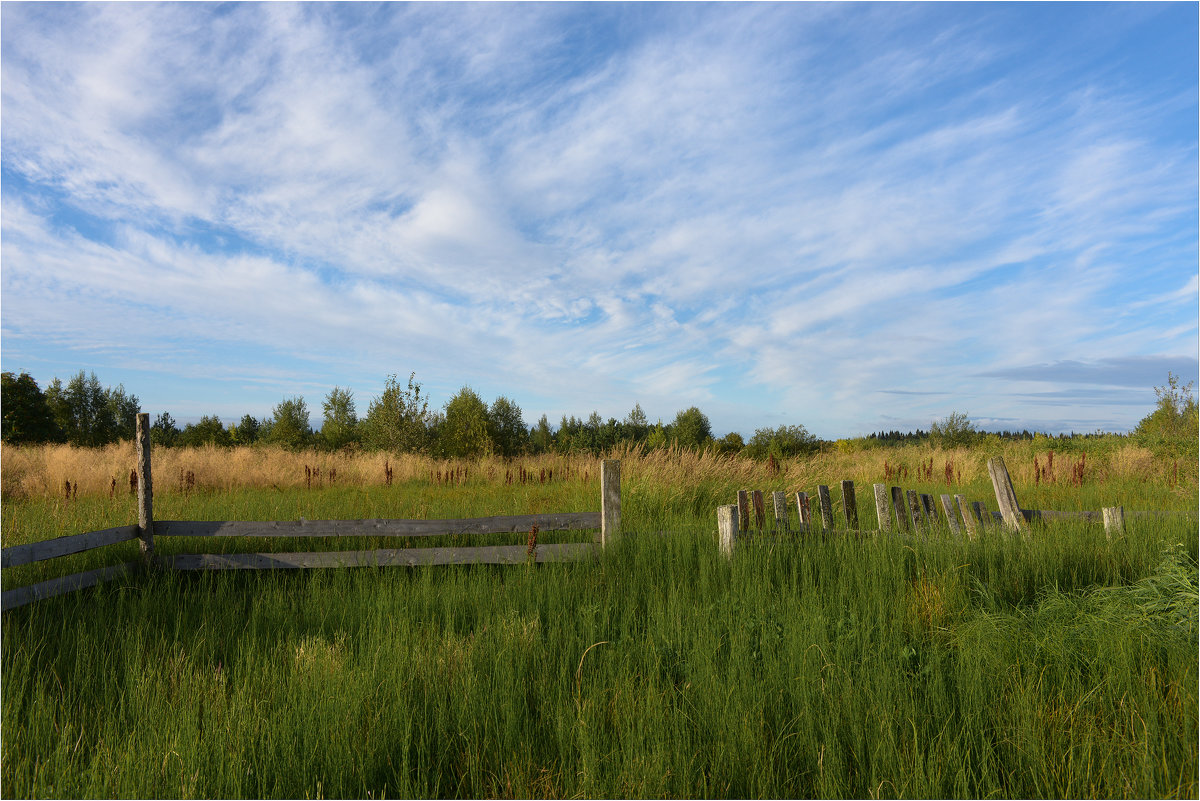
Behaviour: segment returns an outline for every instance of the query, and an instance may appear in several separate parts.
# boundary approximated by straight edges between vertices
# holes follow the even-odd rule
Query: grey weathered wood
[[[776,529],[785,532],[790,530],[787,504],[786,493],[782,491],[773,491],[772,496]]]
[[[1102,509],[1104,527],[1106,535],[1110,540],[1114,535],[1123,536],[1125,533],[1125,509],[1121,506],[1115,507],[1106,507]]]
[[[179,570],[264,569],[300,569],[321,568],[490,564],[522,564],[528,561],[527,545],[394,549],[357,551],[218,554],[179,554],[159,557],[155,562]],[[581,560],[592,556],[597,552],[595,543],[538,544],[535,558],[538,563]]]
[[[754,490],[751,494],[756,530],[761,531],[764,529],[766,515],[763,495],[760,490]]]
[[[739,530],[744,532],[749,530],[750,526],[750,507],[749,494],[748,490],[739,490],[737,494],[737,505],[739,513]]]
[[[971,504],[972,511],[975,518],[981,523],[981,528],[992,521],[991,513],[987,510],[985,502],[977,501]]]
[[[888,490],[887,485],[876,483],[873,487],[879,530],[882,532],[888,532],[892,530],[892,521]]]
[[[954,501],[949,494],[940,494],[940,501],[942,509],[950,529],[953,533],[961,536],[963,532],[962,525],[960,523],[956,514]]]
[[[718,524],[719,546],[720,552],[727,557],[732,557],[735,549],[738,536],[738,507],[734,505],[726,505],[718,507]]]
[[[1021,512],[1019,504],[1008,472],[1002,456],[988,459],[987,465],[998,504],[1005,526],[1013,532],[1021,532],[1026,534],[1030,531],[1028,524]]]
[[[71,592],[138,572],[143,568],[143,561],[133,561],[69,575],[4,591],[0,596],[0,611],[5,611],[37,601]]]
[[[920,494],[925,519],[928,525],[935,526],[938,520],[936,505],[931,494]]]
[[[921,502],[918,493],[914,490],[907,490],[907,512],[911,521],[914,532],[922,530],[925,526],[925,519]]]
[[[795,495],[798,512],[799,524],[798,522],[799,531],[803,532],[807,532],[811,530],[811,505],[809,497],[807,493],[799,490]]]
[[[154,534],[151,457],[149,413],[139,413],[136,417],[137,474],[138,482],[137,496],[139,515],[139,535],[142,556],[147,560],[154,554]]]
[[[907,508],[904,491],[901,487],[893,486],[890,489],[894,512],[897,521],[898,531],[908,531],[911,527],[911,520]]]
[[[844,514],[848,529],[853,530],[858,530],[858,518],[855,489],[854,484],[852,480],[843,480],[841,483],[841,489],[843,501]]]
[[[827,485],[818,485],[818,492],[819,510],[823,529],[830,532],[834,527],[830,493]]]
[[[621,532],[621,517],[620,460],[602,460],[601,481],[601,526],[600,541],[603,548],[611,545],[619,539]]]
[[[134,524],[97,531],[60,537],[53,539],[4,548],[0,553],[0,566],[8,568],[86,551],[139,538],[139,528]]]
[[[412,537],[451,535],[476,535],[526,532],[535,524],[541,532],[552,531],[583,530],[602,528],[602,514],[593,512],[500,516],[460,519],[407,520],[403,519],[264,521],[156,521],[155,526],[158,536],[220,537],[302,537],[379,536]]]
[[[970,507],[964,495],[957,493],[954,497],[963,520],[968,538],[974,540],[978,538],[978,528],[979,522],[977,516],[972,514]]]

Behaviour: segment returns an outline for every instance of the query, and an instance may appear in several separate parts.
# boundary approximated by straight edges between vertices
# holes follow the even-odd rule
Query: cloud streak
[[[886,418],[922,425],[959,407],[996,419],[1042,414],[1055,395],[1030,396],[1027,381],[1058,388],[1102,376],[1147,395],[1061,396],[1062,418],[1127,428],[1154,402],[1150,387],[1196,361],[1196,75],[1133,72],[1099,18],[1118,9],[1055,9],[1084,32],[1051,53],[1020,32],[1047,9],[896,6],[436,6],[238,5],[230,6],[8,5],[3,8],[3,360],[45,370],[96,369],[114,383],[139,355],[174,362],[170,377],[140,392],[147,406],[228,413],[270,407],[272,391],[317,393],[334,384],[376,392],[387,373],[412,371],[444,397],[463,384],[516,398],[530,417],[591,411],[620,418],[638,400],[653,417],[708,403],[717,429],[745,432],[780,416],[827,436],[873,430]],[[1163,32],[1195,17],[1167,7],[1125,23]],[[236,392],[256,370],[279,378],[243,399]],[[1195,39],[1166,37],[1182,58],[1195,58]],[[156,332],[152,342],[120,322],[134,316]]]

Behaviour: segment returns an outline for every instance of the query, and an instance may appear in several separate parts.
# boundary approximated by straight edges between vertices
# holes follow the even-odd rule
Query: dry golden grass
[[[812,456],[781,460],[777,466],[743,457],[675,449],[618,448],[604,457],[622,459],[624,481],[685,489],[702,485],[799,490],[849,479],[861,486],[878,483],[956,487],[987,481],[986,463],[990,456],[1003,455],[1015,485],[1029,487],[1046,479],[1053,441],[995,442],[980,447],[943,450],[926,445],[840,450],[836,448]],[[424,480],[464,483],[519,481],[522,469],[528,482],[540,482],[544,473],[549,480],[598,480],[598,458],[585,455],[544,454],[506,461],[496,456],[467,461],[438,459],[416,454],[391,455],[379,452],[290,451],[275,447],[205,448],[159,448],[152,451],[155,493],[182,491],[191,472],[195,489],[224,490],[246,487],[296,488],[307,484],[367,486],[386,484],[386,468],[391,468],[393,482]],[[0,490],[5,498],[62,497],[68,481],[77,495],[128,493],[135,457],[133,444],[126,442],[93,449],[64,445],[0,446]],[[1084,479],[1089,483],[1151,483],[1180,488],[1192,495],[1198,482],[1197,465],[1157,460],[1148,450],[1129,442],[1087,453]],[[1082,454],[1056,452],[1053,461],[1053,482],[1067,484]]]

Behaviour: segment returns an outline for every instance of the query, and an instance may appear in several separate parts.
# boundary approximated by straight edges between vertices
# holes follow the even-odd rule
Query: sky
[[[361,416],[392,374],[415,377],[438,408],[464,386],[517,402],[527,424],[568,415],[624,419],[637,402],[652,421],[698,405],[718,435],[798,424],[824,438],[923,428],[957,410],[986,430],[1127,431],[1152,410],[1169,372],[1194,381],[1198,371],[1198,40],[1197,3],[939,4],[4,4],[0,8],[0,365],[47,383],[85,370],[183,422],[205,415],[266,417],[282,399],[303,395],[317,425],[323,399],[334,386],[352,389]]]

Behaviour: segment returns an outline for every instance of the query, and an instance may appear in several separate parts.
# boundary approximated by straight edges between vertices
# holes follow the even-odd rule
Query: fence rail
[[[186,570],[269,569],[495,564],[502,565],[570,561],[590,558],[599,549],[612,543],[620,536],[620,460],[603,460],[601,472],[601,512],[500,515],[463,519],[419,520],[388,519],[268,521],[154,521],[149,414],[138,414],[136,431],[139,523],[5,548],[0,553],[2,567],[15,567],[138,539],[143,559],[99,568],[4,591],[0,596],[0,612],[133,574],[148,568]],[[466,546],[308,552],[155,555],[155,537],[422,537],[456,535],[512,534],[531,531],[530,541],[523,545]],[[536,543],[536,532],[578,531],[597,530],[592,542]]]

